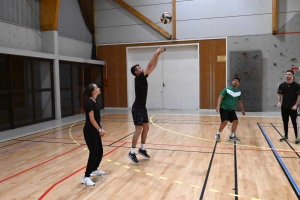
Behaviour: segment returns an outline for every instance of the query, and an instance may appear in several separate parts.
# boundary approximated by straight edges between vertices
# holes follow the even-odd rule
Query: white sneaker
[[[83,177],[81,181],[81,183],[86,185],[89,186],[93,186],[96,184],[88,177]]]
[[[107,174],[103,171],[99,170],[97,170],[93,171],[90,175],[91,176],[97,176],[103,175]]]

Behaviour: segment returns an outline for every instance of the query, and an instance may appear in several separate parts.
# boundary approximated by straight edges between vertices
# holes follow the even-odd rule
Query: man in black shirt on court
[[[131,150],[128,155],[128,159],[129,158],[135,163],[140,163],[136,157],[135,152],[136,145],[140,135],[141,135],[141,147],[138,151],[138,153],[148,159],[150,158],[145,149],[145,143],[147,138],[147,134],[149,130],[149,121],[146,106],[147,95],[148,89],[148,85],[147,78],[156,67],[158,62],[158,59],[161,53],[166,50],[163,48],[159,48],[154,54],[152,58],[149,62],[145,70],[138,65],[134,65],[131,69],[131,73],[135,76],[135,100],[132,107],[132,115],[135,127],[135,132],[132,139],[132,146]]]
[[[291,117],[291,119],[293,126],[295,134],[296,141],[294,142],[299,145],[300,141],[298,135],[298,125],[297,112],[297,108],[300,102],[300,88],[299,84],[293,81],[294,75],[294,71],[290,70],[286,70],[286,81],[280,84],[278,88],[278,108],[281,108],[282,121],[283,121],[285,135],[279,140],[282,141],[286,141],[288,138],[288,127],[289,117]]]

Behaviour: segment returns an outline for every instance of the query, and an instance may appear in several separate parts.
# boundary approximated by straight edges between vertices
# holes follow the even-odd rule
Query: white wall
[[[148,93],[147,108],[152,109],[199,109],[199,44],[188,44],[184,45],[165,45],[166,51],[160,55],[156,69],[151,73],[147,79],[148,83]],[[138,64],[145,70],[146,66],[159,46],[147,46],[143,47],[131,47],[127,48],[127,87],[128,107],[131,108],[135,98],[134,76],[132,75],[130,70],[133,65]]]
[[[91,58],[92,50],[92,43],[85,42],[64,37],[60,36],[58,38],[58,50],[60,55],[67,56],[77,57],[90,59]]]
[[[224,1],[216,0],[179,0],[176,2],[177,24],[176,22],[177,36],[178,41],[179,40],[224,37],[232,36],[253,35],[272,33],[272,0],[228,0]],[[168,40],[148,25],[114,1],[108,0],[95,0],[95,12],[96,40],[97,44],[129,43],[140,42],[163,41]],[[172,35],[172,23],[168,25],[160,23],[160,15],[165,11],[172,12],[172,0],[166,0],[139,1],[131,0],[125,0],[125,2],[167,31]],[[280,0],[278,3],[278,25],[279,29],[287,23],[300,9],[300,0]]]
[[[37,30],[8,23],[2,22],[0,20],[0,47],[5,47],[18,49],[32,51],[36,51],[41,52],[41,45],[42,47],[41,40],[41,32]]]

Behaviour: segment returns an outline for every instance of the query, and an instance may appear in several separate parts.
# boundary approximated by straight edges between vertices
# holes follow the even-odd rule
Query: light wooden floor
[[[88,155],[82,132],[84,121],[80,120],[69,124],[8,141],[0,143],[0,161],[1,165],[0,184],[0,199],[57,199],[61,200],[68,199],[151,199],[155,200],[162,199],[184,199],[188,200],[199,199],[213,200],[242,199],[255,200],[260,199],[289,200],[298,199],[300,180],[299,170],[300,146],[294,143],[294,133],[290,124],[289,142],[278,142],[283,132],[281,117],[239,117],[240,122],[237,133],[242,142],[235,144],[228,141],[231,126],[226,127],[221,136],[221,142],[215,143],[214,136],[220,123],[219,116],[179,115],[149,115],[153,123],[151,124],[146,147],[152,159],[147,160],[138,155],[139,165],[133,164],[127,157],[131,145],[131,141],[134,128],[130,114],[106,114],[101,118],[107,134],[103,139],[104,154],[100,169],[106,171],[107,175],[92,178],[96,184],[93,188],[81,184],[80,181],[84,173]]]

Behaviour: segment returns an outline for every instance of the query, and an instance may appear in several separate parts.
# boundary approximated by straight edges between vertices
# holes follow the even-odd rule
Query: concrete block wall
[[[285,81],[285,71],[294,67],[300,67],[300,13],[299,13],[291,19],[282,30],[285,30],[287,32],[299,32],[292,34],[284,34],[274,35],[270,34],[249,36],[229,37],[227,39],[227,56],[232,51],[246,51],[261,50],[262,54],[262,58],[263,72],[262,76],[263,78],[262,85],[263,83],[262,98],[262,111],[278,111],[277,104],[277,90],[278,84]],[[231,69],[230,68],[230,59],[228,59],[227,66],[227,70]],[[231,80],[227,80],[228,83]]]

